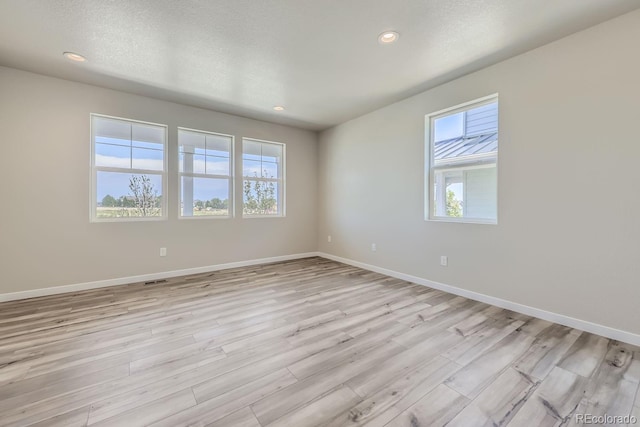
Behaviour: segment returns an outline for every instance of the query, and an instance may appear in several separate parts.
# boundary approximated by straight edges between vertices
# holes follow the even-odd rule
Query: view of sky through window
[[[161,172],[163,170],[164,154],[162,144],[140,141],[132,141],[100,136],[95,137],[95,166],[148,170]],[[96,191],[96,198],[99,203],[107,194],[116,198],[129,195],[129,178],[134,174],[116,173],[103,173],[100,177]],[[153,181],[161,181],[158,176]],[[153,183],[159,185],[155,188],[162,188],[158,183]]]
[[[464,112],[460,112],[460,113],[449,115],[435,120],[434,133],[434,140],[436,142],[458,137],[462,136],[464,132]]]

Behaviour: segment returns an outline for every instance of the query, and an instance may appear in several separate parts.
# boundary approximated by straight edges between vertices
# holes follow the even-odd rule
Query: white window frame
[[[424,196],[424,217],[425,221],[464,223],[498,225],[499,202],[498,195],[498,179],[496,183],[496,219],[490,219],[462,217],[436,216],[433,211],[435,178],[435,171],[465,170],[491,167],[495,165],[497,176],[499,172],[498,161],[500,149],[495,156],[495,160],[487,162],[488,156],[469,156],[451,160],[448,164],[459,166],[455,168],[442,164],[438,166],[434,165],[435,128],[434,123],[439,118],[463,112],[492,103],[498,102],[498,115],[499,113],[499,97],[497,93],[428,114],[425,117],[425,176],[423,181],[425,185]],[[499,124],[498,122],[498,139],[500,142]],[[466,132],[466,123],[463,122],[464,132]],[[466,192],[466,185],[463,190]]]
[[[234,154],[235,148],[235,136],[221,133],[201,130],[183,127],[177,127],[176,135],[177,141],[178,162],[180,162],[180,147],[179,132],[180,130],[208,135],[212,135],[226,137],[231,139],[229,151],[229,175],[205,174],[180,172],[180,165],[178,165],[178,185],[179,189],[178,193],[178,218],[187,220],[216,219],[221,220],[234,218],[235,214],[234,180],[235,160]],[[182,176],[188,176],[196,178],[228,179],[229,190],[228,203],[228,215],[198,215],[186,216],[182,215]]]
[[[275,182],[278,184],[278,214],[274,215],[244,214],[244,193],[243,191],[241,200],[242,208],[241,210],[243,219],[260,218],[282,218],[286,216],[286,144],[279,142],[246,137],[242,138],[241,156],[242,168],[241,172],[242,184],[244,184],[245,178],[252,181]],[[278,178],[244,177],[244,142],[246,141],[255,142],[263,144],[269,144],[281,146],[282,150],[282,161]]]
[[[168,219],[168,126],[164,124],[156,123],[94,113],[90,113],[90,162],[91,176],[90,180],[91,184],[90,205],[90,222],[94,223],[101,222],[127,222],[150,221],[163,221]],[[163,171],[139,169],[97,166],[95,165],[95,139],[93,121],[94,117],[96,117],[127,122],[161,127],[164,128],[163,159]],[[133,174],[154,175],[159,175],[162,179],[162,185],[161,204],[162,216],[136,217],[98,218],[97,213],[97,176],[98,172],[112,172]]]

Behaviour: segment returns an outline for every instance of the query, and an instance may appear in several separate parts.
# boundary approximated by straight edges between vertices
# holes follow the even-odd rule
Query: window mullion
[[[130,158],[130,169],[133,169],[133,125],[130,124],[129,127],[130,133],[129,138]]]

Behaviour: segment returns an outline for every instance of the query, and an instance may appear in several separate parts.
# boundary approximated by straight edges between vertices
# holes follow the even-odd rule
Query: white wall
[[[323,132],[319,144],[319,251],[634,333],[640,333],[640,176],[640,134],[637,127],[640,114],[640,58],[637,47],[640,36],[640,11],[636,11],[543,47],[456,80]],[[499,190],[498,225],[424,222],[424,115],[493,93],[499,93],[500,109]],[[439,255],[449,255],[449,267],[439,266]],[[377,252],[369,251],[372,242],[377,243]]]
[[[317,246],[316,237],[317,135],[313,132],[243,118],[0,67],[0,116],[2,153],[0,159],[0,294],[232,262],[315,251]],[[178,192],[176,126],[233,134],[239,147],[242,136],[287,143],[286,218],[253,219],[209,220],[177,220]],[[90,144],[89,116],[92,112],[169,125],[169,220],[155,222],[89,223],[90,170],[89,157]],[[168,247],[168,257],[159,257],[159,247]],[[241,186],[236,186],[236,198],[242,198]]]

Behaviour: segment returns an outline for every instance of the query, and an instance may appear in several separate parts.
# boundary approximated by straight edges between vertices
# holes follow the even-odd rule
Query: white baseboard
[[[520,313],[631,344],[640,346],[640,335],[575,318],[487,295],[388,269],[321,252],[310,252],[242,261],[140,275],[60,286],[10,293],[0,294],[0,302],[10,301],[100,288],[156,280],[173,277],[210,272],[219,270],[249,266],[318,256],[375,272],[471,299],[514,311]]]
[[[181,276],[210,272],[225,269],[242,267],[275,262],[292,260],[311,257],[319,255],[315,252],[311,252],[242,261],[199,267],[133,276],[67,285],[24,291],[10,293],[0,294],[0,302],[10,301],[65,293],[76,292],[85,290],[143,282]]]
[[[495,297],[471,291],[445,284],[410,275],[341,257],[321,252],[317,252],[317,256],[340,262],[396,278],[443,291],[517,312],[591,333],[631,344],[640,346],[640,335],[634,333],[613,328],[583,320],[521,304]]]

